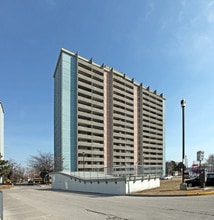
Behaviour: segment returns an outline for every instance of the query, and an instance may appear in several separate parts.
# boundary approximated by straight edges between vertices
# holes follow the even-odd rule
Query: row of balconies
[[[157,130],[161,130],[162,132],[163,128],[163,125],[159,123],[157,123],[153,121],[151,121],[147,122],[143,121],[143,125],[141,125],[145,128],[151,128],[154,130],[152,131]]]
[[[90,137],[92,137],[101,136],[99,135],[103,136],[103,130],[88,128],[86,129],[78,129],[78,137],[82,138],[87,137],[85,138]],[[81,131],[83,132],[85,133],[81,133]]]
[[[122,91],[116,88],[113,88],[113,94],[115,92],[117,94],[122,97],[124,98],[122,99],[127,99],[125,98],[133,100],[133,94],[131,94],[125,91]]]
[[[115,74],[113,76],[114,81],[127,87],[128,88],[132,89],[133,87],[133,81],[131,81],[128,79],[122,76],[117,76],[119,75]]]
[[[143,143],[148,143],[152,144],[150,143],[159,144],[163,144],[163,141],[161,140],[156,139],[152,138],[147,138],[143,137]]]
[[[91,78],[95,78],[95,77],[101,81],[103,81],[103,73],[102,71],[99,75],[97,71],[95,72],[92,71],[94,70],[89,70],[88,68],[84,68],[83,66],[78,65],[78,73],[79,77],[83,77],[81,78],[85,77],[90,79]]]
[[[163,148],[163,142],[159,143],[157,145],[157,143],[152,145],[149,143],[143,143],[143,149],[153,149],[153,148],[157,150],[162,150]]]
[[[113,101],[114,103],[114,98],[122,100],[127,103],[129,103],[127,104],[132,106],[133,104],[133,97],[131,100],[130,98],[128,99],[124,98],[124,96],[118,95],[114,93],[113,94]]]
[[[125,126],[125,125],[130,127],[133,128],[134,126],[133,119],[129,120],[128,119],[123,117],[123,118],[118,119],[118,118],[113,117],[113,124],[116,126]]]
[[[163,106],[159,104],[157,104],[153,102],[149,101],[151,100],[146,100],[144,98],[142,102],[143,106],[148,106],[152,108],[157,109],[160,111],[162,111]]]
[[[92,99],[94,98],[91,96],[85,97],[79,93],[78,100],[82,101],[89,104],[89,106],[100,106],[101,109],[103,109],[103,102],[99,102]]]
[[[133,108],[129,107],[130,106],[125,106],[113,105],[113,112],[115,110],[116,111],[120,111],[128,114],[132,114],[133,116]]]
[[[149,103],[150,106],[150,104],[155,106],[160,107],[162,108],[163,106],[163,102],[161,98],[161,100],[147,97],[143,96],[143,99],[142,99],[144,103]]]
[[[114,151],[119,150],[124,150],[125,149],[127,151],[133,151],[133,144],[132,147],[125,145],[126,146],[122,145],[118,145],[118,144],[114,142],[113,145],[113,147]]]
[[[103,123],[103,121],[102,120],[98,121],[97,117],[96,119],[94,118],[81,118],[83,119],[79,118],[82,116],[79,116],[78,120],[78,124],[80,124],[80,127],[77,128],[81,129],[85,129],[85,130],[89,128],[90,129],[95,128],[93,129],[97,129],[101,128],[101,130],[104,130]]]
[[[95,125],[102,126],[103,128],[104,119],[102,118],[105,118],[101,115],[88,113],[82,112],[78,114],[78,121],[80,125],[84,127],[84,126],[88,127],[89,123]],[[83,120],[83,122],[84,123],[80,123],[80,120]],[[85,114],[89,114],[86,118],[86,115]],[[85,120],[87,121],[84,122],[84,119]]]
[[[127,143],[128,144],[133,142],[135,140],[133,138],[135,137],[131,136],[131,138],[126,138],[128,137],[123,138],[120,136],[121,137],[116,137],[114,134],[113,139],[114,140],[120,143],[121,140],[121,143]]]
[[[80,67],[81,66],[84,68],[88,69],[97,73],[98,74],[102,75],[104,71],[102,67],[103,66],[100,66],[91,62],[81,59],[78,59],[78,63]]]
[[[159,96],[155,93],[144,88],[143,91],[143,98],[145,96],[149,99],[158,100],[156,101],[162,102],[163,101],[163,97]]]
[[[155,113],[155,114],[152,112],[145,111],[145,108],[143,111],[143,116],[147,117],[147,121],[149,119],[153,120],[152,119],[155,121],[163,122],[161,121],[163,121],[163,114]]]
[[[124,159],[120,158],[122,159],[118,159],[114,157],[113,158],[113,162],[117,162],[126,163],[128,162],[129,163],[133,162],[134,159],[130,159],[128,158]]]
[[[159,126],[154,124],[151,124],[149,125],[144,124],[140,127],[142,127],[142,131],[144,131],[141,133],[155,134],[159,134],[157,135],[161,134],[162,136],[163,132],[163,126]]]
[[[92,136],[89,137],[85,136],[81,136],[81,138],[78,134],[78,143],[82,143],[80,144],[84,143],[88,143],[86,144],[91,143],[89,144],[93,143],[97,145],[95,146],[100,146],[101,142],[103,145],[103,141],[105,140],[101,139],[103,140],[98,140],[97,137],[90,137]]]
[[[143,163],[146,164],[150,164],[151,166],[152,163],[156,164],[154,163],[158,163],[162,162],[162,158],[153,159],[155,158],[151,159],[153,158],[147,158],[149,159],[144,158]]]
[[[144,146],[143,149],[143,153],[149,154],[154,153],[159,154],[157,153],[162,153],[162,148],[155,148],[153,144],[151,149],[151,147],[148,147],[148,148]]]
[[[127,151],[125,147],[124,149],[119,151],[117,149],[116,151],[114,147],[113,155],[116,156],[121,156],[121,155],[125,156],[129,155],[128,156],[132,155],[132,157],[134,153],[133,149],[129,151],[128,150]]]
[[[155,128],[147,127],[143,127],[143,130],[142,135],[144,136],[157,135],[159,138],[163,136],[163,130]]]
[[[151,108],[147,106],[146,108],[146,106],[142,106],[142,109],[141,110],[143,115],[148,116],[155,118],[159,117],[163,117],[163,112],[161,111],[156,111],[156,109]]]
[[[120,99],[120,100],[114,97],[113,102],[114,105],[116,105],[120,106],[124,108],[131,108],[133,112],[133,102],[128,102],[125,100]]]
[[[83,105],[81,109],[79,106],[78,111],[78,115],[89,117],[96,117],[96,119],[98,115],[98,117],[102,117],[103,119],[104,111],[102,109],[92,108],[94,107],[88,108],[86,110],[86,107],[85,109]]]
[[[121,84],[114,81],[113,82],[113,88],[118,89],[122,92],[125,93],[129,93],[127,94],[133,95],[133,88],[129,88]]]
[[[121,119],[121,117],[125,119],[128,118],[133,120],[134,116],[134,115],[130,113],[132,112],[127,112],[124,110],[123,112],[121,111],[122,112],[114,110],[113,113],[114,119],[118,119],[117,118],[119,114]]]
[[[154,117],[157,115],[162,116],[162,111],[158,111],[158,110],[148,106],[144,105],[143,105],[142,109],[144,113],[144,111],[148,112],[149,116],[150,114],[155,115]]]
[[[113,116],[115,120],[124,119],[128,119],[128,118],[133,120],[133,115],[127,114],[121,115],[123,114],[113,113]]]
[[[128,127],[122,126],[113,126],[113,131],[121,132],[125,133],[123,134],[132,133],[133,131],[133,129],[129,129]],[[132,137],[134,135],[133,133]],[[113,132],[115,133],[117,132]]]
[[[157,134],[159,133],[154,134],[150,133],[146,133],[144,132],[142,137],[145,138],[151,138],[159,140],[162,140],[162,136],[163,138],[162,134]]]
[[[78,128],[83,129],[85,129],[90,128],[94,126],[98,126],[103,127],[103,122],[99,122],[101,123],[92,121],[90,123],[86,123],[87,121],[80,119],[78,119]]]
[[[93,150],[93,148],[90,150],[89,150],[79,147],[78,152],[79,157],[81,157],[82,156],[83,158],[83,152],[85,155],[89,155],[102,156],[104,155],[104,151]]]
[[[84,159],[84,161],[85,165],[90,164],[92,163],[90,162],[95,162],[95,161],[99,162],[103,162],[105,160],[102,158],[95,157],[97,158],[93,157],[89,157],[85,156]],[[78,160],[78,161],[82,163],[83,161],[83,157],[79,157]]]
[[[113,137],[118,138],[125,138],[123,139],[127,138],[131,138],[129,139],[133,138],[133,135],[131,135],[120,133],[115,133],[114,131],[113,136]]]
[[[157,115],[154,116],[156,117],[154,117],[150,115],[144,114],[142,117],[143,123],[146,122],[148,122],[161,125],[163,124],[163,118],[161,115],[161,117]]]
[[[83,97],[87,97],[89,99],[94,99],[96,98],[103,103],[103,91],[100,89],[94,90],[90,89],[86,90],[86,89],[79,87],[78,88],[78,96]]]
[[[103,120],[103,114],[102,116],[95,114],[97,115],[93,114],[79,111],[78,114],[78,116],[82,116],[86,118],[85,119],[86,120],[92,121],[93,118],[100,119],[98,120]],[[84,118],[81,118],[83,119],[84,119]]]
[[[80,81],[78,83],[78,90],[82,92],[83,90],[84,92],[84,93],[88,95],[89,93],[89,95],[94,94],[101,94],[99,95],[103,96],[103,89],[99,87],[94,84],[95,85],[90,85],[84,82]]]

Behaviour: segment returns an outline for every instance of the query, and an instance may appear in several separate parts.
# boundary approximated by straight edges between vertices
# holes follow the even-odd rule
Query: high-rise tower
[[[164,157],[164,119],[165,99],[162,94],[158,94],[149,88],[137,83],[126,75],[115,70],[105,65],[99,65],[94,63],[92,59],[88,60],[80,56],[65,49],[61,49],[54,75],[54,146],[55,168],[58,171],[78,171],[85,170],[87,171],[105,167],[143,165],[154,165],[163,169]]]

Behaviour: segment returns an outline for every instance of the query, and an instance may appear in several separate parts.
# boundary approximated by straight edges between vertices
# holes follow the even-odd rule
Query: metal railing
[[[158,178],[162,176],[162,167],[154,165],[138,165],[132,166],[134,165],[130,166],[117,166],[101,168],[88,170],[83,171],[71,172],[70,175],[79,179],[89,180],[96,179],[107,179],[114,178],[118,179],[121,178],[125,179],[129,177],[140,177],[145,179],[148,178]]]
[[[112,175],[115,176],[126,176],[124,177],[134,176],[149,177],[160,177],[162,174],[162,167],[154,165],[136,165],[134,166],[114,166],[110,171],[107,167],[107,172]]]

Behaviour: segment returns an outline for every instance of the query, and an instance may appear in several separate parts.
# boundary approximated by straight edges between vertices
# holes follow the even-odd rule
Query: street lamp
[[[182,101],[181,99],[182,115],[182,161],[183,165],[182,174],[182,182],[180,186],[180,189],[183,190],[187,190],[187,184],[184,183],[184,171],[185,155],[185,112],[184,110],[186,105],[186,101],[183,99]]]

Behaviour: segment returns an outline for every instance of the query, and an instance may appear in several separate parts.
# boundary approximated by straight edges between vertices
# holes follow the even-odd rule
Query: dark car
[[[200,176],[198,176],[196,177],[185,181],[185,183],[188,184],[186,185],[190,187],[199,186],[201,185],[200,178]],[[207,186],[214,186],[214,172],[210,173],[207,173],[207,180],[205,184]]]
[[[210,173],[208,173],[207,176],[206,186],[214,186],[214,172]]]
[[[196,177],[195,177],[191,179],[185,181],[185,183],[186,183],[188,187],[200,186],[200,177],[198,176]]]

